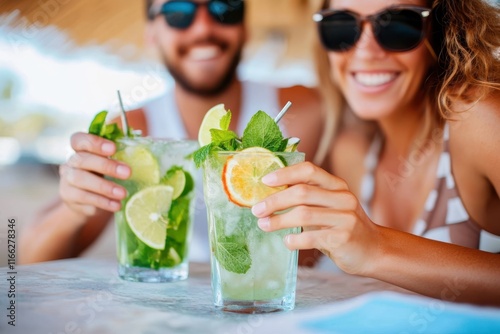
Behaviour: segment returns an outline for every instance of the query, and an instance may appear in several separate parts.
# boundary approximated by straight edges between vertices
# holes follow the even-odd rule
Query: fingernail
[[[253,206],[251,210],[253,215],[257,216],[265,212],[266,206],[265,202],[260,202]]]
[[[269,217],[265,217],[258,220],[258,225],[260,229],[265,230],[269,229],[270,225],[270,222]]]
[[[114,145],[111,143],[106,143],[102,144],[101,148],[103,152],[104,153],[108,154],[112,154],[114,151]]]
[[[128,177],[129,173],[129,168],[125,166],[121,165],[119,165],[116,170],[117,174],[120,176],[124,177]]]
[[[126,196],[126,194],[124,190],[122,188],[114,187],[112,191],[113,195],[118,198],[122,198]]]
[[[271,173],[266,175],[260,180],[265,184],[268,185],[272,185],[277,181],[277,177],[275,173]]]
[[[286,246],[287,245],[288,245],[290,241],[290,235],[285,235],[283,239],[283,240]]]

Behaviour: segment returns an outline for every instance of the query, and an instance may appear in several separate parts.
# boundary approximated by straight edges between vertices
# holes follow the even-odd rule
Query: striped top
[[[471,248],[479,249],[480,244],[481,230],[480,226],[473,220],[467,212],[464,206],[456,186],[451,167],[451,160],[449,150],[449,127],[446,123],[443,133],[443,142],[442,149],[437,170],[435,185],[427,197],[423,212],[414,227],[412,233],[426,238],[459,245]],[[374,140],[365,159],[365,167],[367,172],[362,181],[361,188],[361,196],[360,201],[367,214],[370,215],[369,206],[373,197],[375,186],[374,172],[377,165],[382,145],[382,141],[379,136],[378,139]]]

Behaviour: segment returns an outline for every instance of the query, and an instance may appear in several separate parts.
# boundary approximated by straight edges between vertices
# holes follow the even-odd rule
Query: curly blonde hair
[[[453,108],[454,101],[464,101],[472,104],[482,99],[493,90],[500,90],[500,7],[489,3],[484,0],[469,0],[465,1],[447,0],[427,0],[427,6],[432,9],[432,18],[431,31],[428,38],[437,57],[437,61],[431,70],[425,84],[426,93],[429,98],[429,105],[437,109],[431,117],[436,121],[448,120],[461,111]],[[330,66],[324,50],[318,48],[316,55],[316,63],[319,83],[329,111],[335,105],[334,113],[340,118],[343,101],[335,89],[330,77]],[[322,8],[327,9],[331,0],[323,0]]]
[[[437,93],[436,100],[441,116],[446,119],[450,119],[456,111],[452,106],[453,101],[460,100],[471,103],[476,102],[485,97],[493,89],[500,90],[500,7],[490,4],[483,0],[456,1],[452,0],[434,0],[428,1],[433,13],[433,33],[436,38],[432,45],[438,48],[438,65],[436,69],[436,83]]]

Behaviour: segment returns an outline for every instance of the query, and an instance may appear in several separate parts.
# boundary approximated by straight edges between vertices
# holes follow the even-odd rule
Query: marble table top
[[[3,297],[9,289],[8,275],[9,269],[5,267],[0,268],[1,279],[0,286],[2,297],[0,301],[0,333],[137,333],[249,333],[260,333],[255,325],[263,321],[270,321],[277,315],[294,317],[294,313],[317,306],[343,300],[374,291],[393,291],[407,293],[402,289],[377,280],[342,274],[328,274],[305,268],[299,269],[295,310],[283,313],[275,313],[263,315],[246,315],[219,311],[214,308],[212,302],[210,279],[210,268],[208,264],[190,263],[190,279],[173,283],[139,283],[124,281],[117,276],[116,260],[79,258],[16,267],[15,294],[15,299],[16,315],[15,327],[8,325],[6,316],[9,299]]]

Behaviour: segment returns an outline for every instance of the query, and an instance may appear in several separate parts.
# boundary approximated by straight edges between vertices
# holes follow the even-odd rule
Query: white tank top
[[[163,95],[147,103],[143,108],[146,118],[149,136],[161,138],[176,138],[180,139],[187,138],[187,132],[179,114],[175,100],[173,88]],[[259,110],[264,111],[274,118],[281,109],[279,102],[278,89],[267,84],[248,82],[242,82],[242,106],[237,127],[237,134],[241,135],[246,125],[254,114]],[[200,169],[196,176],[196,193],[195,218],[191,242],[189,260],[197,262],[208,262],[210,258],[206,209],[203,198],[202,178]],[[286,136],[284,129],[282,128],[283,134]]]

